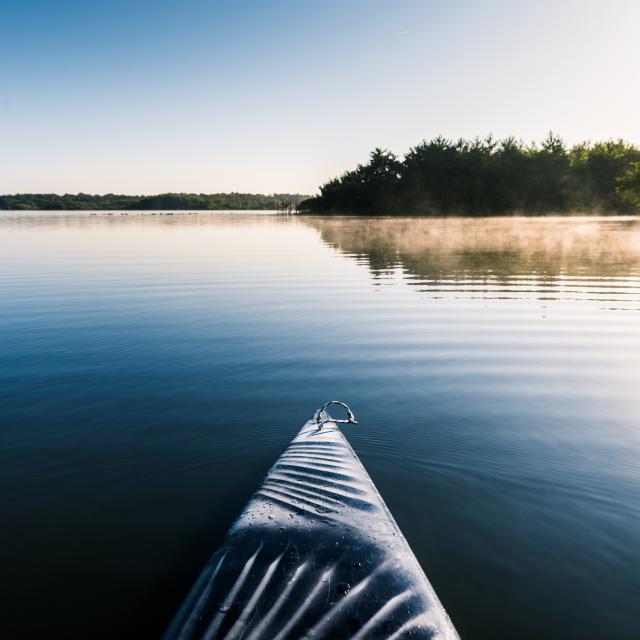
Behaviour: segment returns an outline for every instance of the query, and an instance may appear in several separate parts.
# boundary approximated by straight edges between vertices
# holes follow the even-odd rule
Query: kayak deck
[[[264,481],[229,531],[220,549],[213,555],[164,637],[168,640],[215,639],[280,640],[303,638],[411,638],[448,640],[459,638],[420,566],[370,478],[336,423],[322,409],[305,425],[270,470]]]

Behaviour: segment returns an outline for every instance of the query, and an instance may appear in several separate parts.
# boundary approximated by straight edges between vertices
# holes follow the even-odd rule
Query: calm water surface
[[[226,530],[273,461],[316,407],[331,397],[348,401],[361,421],[347,432],[464,639],[639,639],[640,628],[640,222],[630,218],[512,219],[329,219],[223,214],[169,215],[2,214],[0,218],[0,478],[2,638],[63,636],[68,638],[157,637]]]

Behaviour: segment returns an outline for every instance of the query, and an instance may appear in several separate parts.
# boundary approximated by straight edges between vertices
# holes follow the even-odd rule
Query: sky
[[[419,142],[441,134],[449,138],[513,135],[526,141],[541,140],[551,129],[569,142],[621,138],[640,145],[640,3],[636,0],[440,0],[0,0],[0,193],[37,192],[71,193],[252,192],[315,193],[323,182],[365,161],[373,147],[385,147],[400,155]]]

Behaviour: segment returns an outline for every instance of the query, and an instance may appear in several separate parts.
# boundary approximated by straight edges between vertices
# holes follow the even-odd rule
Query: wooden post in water
[[[284,214],[289,215],[295,212],[295,204],[291,202],[285,201],[281,201],[277,200],[276,203],[276,212]]]

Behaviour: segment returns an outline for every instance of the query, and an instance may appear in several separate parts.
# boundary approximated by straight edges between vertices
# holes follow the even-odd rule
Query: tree
[[[629,202],[634,207],[640,209],[640,162],[634,162],[629,170],[622,176],[617,179],[617,191],[625,201]]]

